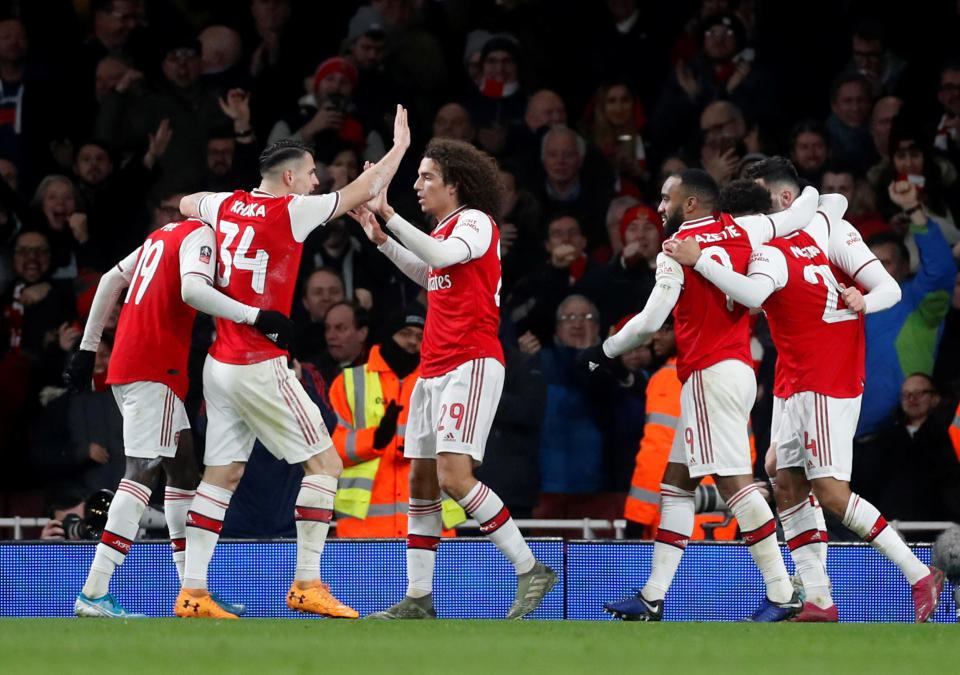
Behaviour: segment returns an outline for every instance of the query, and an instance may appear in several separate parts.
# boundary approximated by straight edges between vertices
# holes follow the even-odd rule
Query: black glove
[[[83,350],[77,350],[69,356],[63,372],[63,381],[69,391],[77,393],[87,391],[91,389],[96,353],[95,351]]]
[[[619,383],[627,383],[630,379],[630,372],[622,363],[619,358],[610,358],[602,351],[602,343],[585,349],[577,356],[578,365],[590,375],[597,375],[606,376],[615,380]]]
[[[260,310],[254,325],[263,334],[272,342],[282,349],[288,349],[295,335],[296,329],[296,325],[281,312],[272,310]]]
[[[388,405],[377,429],[374,433],[373,446],[376,449],[382,449],[396,436],[398,416],[404,407],[399,405],[393,400],[391,400]]]

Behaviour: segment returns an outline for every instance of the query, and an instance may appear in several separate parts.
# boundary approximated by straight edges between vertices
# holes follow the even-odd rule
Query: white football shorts
[[[846,398],[835,398],[813,392],[798,392],[785,400],[775,397],[771,431],[771,440],[777,443],[777,469],[802,468],[809,479],[829,477],[842,481],[850,481],[852,466],[853,440],[860,412],[862,397]]]
[[[184,430],[190,430],[189,420],[182,400],[166,384],[150,381],[139,381],[128,383],[111,385],[112,392],[123,417],[123,442],[126,456],[151,459],[159,457],[171,458],[176,455],[180,434]]]
[[[208,420],[204,464],[208,466],[222,466],[235,462],[247,462],[257,437],[274,456],[291,464],[299,463],[333,446],[319,409],[309,397],[293,371],[287,367],[284,356],[253,364],[229,364],[220,362],[208,355],[203,368],[203,388]]]
[[[750,412],[756,397],[756,382],[753,368],[740,360],[728,359],[692,373],[681,388],[681,412],[671,449],[670,462],[687,463],[691,477],[700,477],[714,474],[724,476],[753,474],[748,428]]]
[[[435,458],[438,453],[446,452],[471,455],[476,465],[482,463],[486,441],[499,403],[504,381],[504,366],[494,358],[483,358],[465,362],[442,376],[418,379],[412,392],[405,441],[404,456],[408,458]]]

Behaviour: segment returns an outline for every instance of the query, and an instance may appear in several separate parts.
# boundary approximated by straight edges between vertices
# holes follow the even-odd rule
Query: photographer
[[[75,488],[68,488],[48,499],[48,512],[50,519],[44,526],[40,535],[40,540],[95,540],[99,538],[106,522],[106,515],[113,497],[113,492],[106,490],[99,490],[88,495]]]

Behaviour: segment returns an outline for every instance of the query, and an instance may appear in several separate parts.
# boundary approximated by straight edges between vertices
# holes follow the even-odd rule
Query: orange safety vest
[[[636,463],[625,507],[625,519],[645,525],[645,536],[650,539],[654,538],[660,517],[660,485],[668,462],[677,424],[680,416],[681,384],[676,371],[676,356],[653,375],[648,383],[646,391],[646,422],[636,459]],[[703,528],[704,523],[717,523],[725,521],[725,516],[716,514],[697,514],[691,539],[706,539],[707,535]],[[728,540],[737,539],[737,523],[734,518],[727,526],[713,528],[713,538]],[[752,462],[756,459],[754,439],[751,430],[750,439]],[[708,476],[701,482],[708,484],[715,482]]]
[[[419,367],[401,381],[381,356],[379,344],[370,349],[368,363],[354,370],[378,373],[381,395],[377,403],[381,413],[391,399],[403,407],[398,417],[397,434],[382,450],[373,448],[373,439],[377,426],[355,428],[354,412],[359,402],[354,400],[358,394],[356,385],[348,393],[343,373],[337,376],[330,389],[331,404],[338,416],[338,424],[332,435],[334,445],[346,468],[379,459],[371,487],[368,479],[358,479],[366,483],[363,488],[370,491],[369,504],[365,517],[355,517],[337,510],[337,537],[368,537],[383,538],[406,537],[409,494],[410,460],[403,456],[404,436],[410,408],[410,398],[419,374]],[[349,489],[349,479],[341,477],[339,490]],[[455,536],[453,529],[444,531],[443,536]]]
[[[960,406],[959,404],[953,420],[948,430],[949,435],[955,452],[957,456],[958,461],[960,461]]]

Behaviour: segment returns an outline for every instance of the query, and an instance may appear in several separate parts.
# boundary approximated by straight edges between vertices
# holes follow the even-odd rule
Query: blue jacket
[[[902,291],[902,300],[890,309],[866,316],[866,380],[857,435],[867,434],[887,426],[891,421],[890,417],[899,403],[901,387],[906,376],[917,372],[932,373],[944,319],[949,308],[958,270],[953,258],[951,247],[935,223],[929,219],[924,227],[912,226],[922,265],[915,277],[900,284]]]

